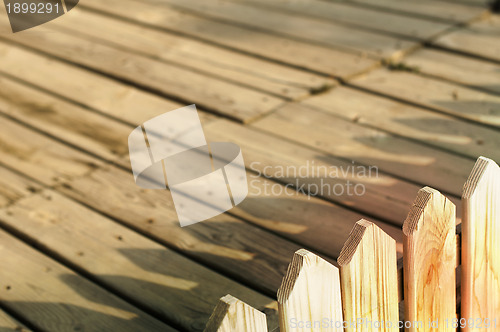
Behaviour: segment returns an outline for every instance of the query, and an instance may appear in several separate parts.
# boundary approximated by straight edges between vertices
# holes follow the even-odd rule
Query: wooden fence
[[[408,331],[453,331],[459,328],[465,331],[500,331],[500,169],[494,161],[480,156],[464,186],[462,198],[463,219],[461,225],[456,226],[455,205],[437,190],[427,187],[420,190],[403,225],[403,261],[397,262],[396,241],[372,223],[365,220],[358,221],[351,232],[337,260],[339,268],[305,249],[298,250],[293,257],[277,295],[281,332],[302,331],[396,331],[402,328]],[[267,332],[266,315],[227,294],[221,299],[210,319],[205,332]],[[457,278],[461,280],[461,286],[456,293]]]

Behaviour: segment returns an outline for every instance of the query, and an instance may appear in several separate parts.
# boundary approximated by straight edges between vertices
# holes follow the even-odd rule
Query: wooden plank
[[[95,331],[109,331],[117,329],[121,331],[177,331],[150,316],[92,283],[65,267],[31,248],[0,229],[0,261],[2,268],[0,286],[0,301],[2,305],[23,318],[37,329],[53,331],[72,331],[76,330]]]
[[[413,67],[418,67],[419,72],[459,83],[491,92],[496,94],[500,94],[500,82],[499,77],[500,69],[500,65],[494,63],[460,55],[426,48],[422,48],[405,58],[404,63]]]
[[[403,101],[412,103],[433,109],[437,111],[480,123],[500,127],[500,112],[497,107],[500,103],[500,97],[442,81],[424,77],[411,73],[399,71],[390,71],[386,69],[372,71],[369,75],[350,82],[356,86],[392,97]]]
[[[468,325],[463,328],[464,331],[476,331],[485,326],[487,318],[490,323],[490,331],[499,331],[500,311],[500,261],[499,257],[500,251],[500,217],[496,209],[500,203],[499,182],[500,170],[497,164],[491,159],[480,157],[476,163],[467,181],[464,186],[463,199],[462,245],[461,304],[461,316],[469,322],[469,318],[474,320],[474,324]]]
[[[498,148],[500,144],[500,134],[497,130],[469,122],[463,121],[454,117],[403,103],[361,91],[344,87],[338,87],[326,93],[311,97],[303,101],[302,104],[313,107],[322,111],[355,123],[389,132],[389,133],[423,142],[430,145],[440,147],[459,154],[468,156],[475,159],[481,155],[488,155],[494,158],[500,158],[500,152]],[[443,67],[447,65],[440,62]]]
[[[0,167],[0,208],[7,206],[13,203],[22,198],[33,194],[40,190],[40,186],[17,174],[3,167]]]
[[[451,323],[456,317],[456,311],[455,272],[457,260],[457,246],[455,232],[455,205],[439,192],[429,187],[425,187],[419,191],[416,199],[403,226],[404,240],[404,284],[405,320],[411,322],[420,322],[421,326],[413,324],[406,331],[434,331],[437,327],[441,331],[455,331]],[[428,322],[437,322],[436,327]]]
[[[9,331],[30,332],[31,330],[27,328],[22,324],[17,321],[2,310],[0,308],[0,331],[9,332]]]
[[[444,192],[459,196],[468,172],[472,166],[473,162],[466,158],[442,151],[395,136],[383,131],[369,128],[296,104],[289,104],[270,115],[256,122],[252,126],[308,146],[342,159],[351,160],[363,165],[376,167],[383,174],[389,174],[424,185],[430,183]],[[313,125],[315,130],[310,130]]]
[[[329,78],[285,66],[195,40],[150,28],[98,14],[92,11],[83,10],[78,7],[72,11],[70,20],[55,20],[52,24],[60,29],[88,36],[104,42],[122,47],[127,50],[179,65],[203,73],[245,86],[288,99],[297,99],[305,97],[312,91],[334,85],[335,81]],[[106,34],[101,33],[106,30]]]
[[[280,332],[286,332],[298,330],[303,331],[343,331],[343,324],[339,269],[318,256],[304,249],[300,249],[295,253],[277,294],[280,318]]]
[[[386,33],[390,35],[394,35],[421,40],[427,40],[447,30],[451,25],[446,23],[420,19],[391,13],[373,10],[366,8],[354,6],[345,2],[340,2],[313,0],[305,0],[298,2],[292,2],[288,0],[282,0],[270,2],[263,0],[245,0],[244,4],[256,4],[265,8],[270,8],[300,15],[305,15],[326,20],[333,22],[338,22],[355,27],[360,27],[368,29],[372,31]]]
[[[268,309],[270,328],[277,325],[276,303],[270,298],[253,291],[170,250],[57,193],[46,190],[40,194],[19,201],[0,213],[0,219],[4,226],[15,230],[32,241],[88,273],[108,287],[133,300],[165,320],[190,331],[202,331],[212,311],[212,304],[226,292],[230,292],[259,309]],[[212,254],[221,254],[213,249]]]
[[[455,2],[443,2],[431,0],[408,1],[392,0],[353,0],[345,3],[367,6],[370,8],[375,8],[398,13],[405,14],[409,16],[421,17],[436,20],[436,19],[453,22],[468,22],[482,15],[486,12],[486,9],[479,7],[475,8]]]
[[[225,1],[213,2],[208,2],[201,0],[193,0],[188,2],[180,0],[166,0],[161,3],[166,4],[197,14],[201,16],[276,33],[282,35],[333,47],[342,50],[350,51],[359,54],[366,54],[375,58],[397,59],[418,46],[418,44],[401,38],[385,36],[329,22],[312,18],[300,17],[274,11],[267,11],[251,7],[239,2],[237,3]]]
[[[485,20],[472,24],[465,28],[458,28],[453,32],[447,34],[437,39],[434,43],[440,47],[441,47],[490,60],[497,62],[500,62],[500,45],[499,41],[500,37],[500,15],[491,15]]]
[[[154,91],[160,94],[178,98],[189,104],[195,103],[204,108],[244,122],[252,119],[272,110],[282,103],[282,99],[239,86],[170,64],[139,55],[133,54],[107,45],[99,44],[71,34],[56,31],[37,35],[28,34],[6,35],[1,36],[16,43],[50,54],[54,56],[126,81]]]
[[[364,220],[360,220],[356,224],[346,242],[338,259],[338,263],[340,267],[341,279],[342,300],[344,316],[344,320],[348,322],[355,322],[354,326],[349,324],[345,331],[370,331],[374,329],[380,331],[398,331],[399,314],[398,309],[397,274],[396,257],[396,246],[394,240],[371,222]]]
[[[234,332],[238,331],[245,332],[267,332],[266,315],[238,299],[230,295],[226,295],[220,299],[210,318],[204,331],[205,332]]]
[[[147,2],[128,0],[109,0],[105,2],[94,0],[88,0],[78,6],[89,8],[137,22],[149,26],[175,32],[184,35],[249,54],[300,67],[332,75],[336,77],[348,78],[374,67],[377,62],[358,55],[350,54],[329,48],[277,36],[256,30],[237,26],[207,19],[181,11]],[[189,24],[180,24],[176,22],[189,22]]]

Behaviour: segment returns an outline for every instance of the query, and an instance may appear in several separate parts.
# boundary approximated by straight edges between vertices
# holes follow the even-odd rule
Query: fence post
[[[209,320],[204,331],[205,332],[268,332],[267,326],[266,315],[234,297],[230,295],[226,295],[220,299]]]
[[[343,331],[342,324],[342,309],[340,287],[339,272],[337,268],[328,262],[304,249],[300,249],[295,253],[277,294],[280,319],[280,332],[313,331],[318,332]]]
[[[456,251],[456,206],[438,191],[431,188],[425,187],[419,191],[416,199],[403,225],[404,243],[404,288],[405,320],[408,324],[406,330],[411,332],[422,331],[455,331],[451,324],[456,317],[456,295],[455,272],[457,262]]]
[[[467,322],[464,331],[484,331],[489,319],[490,326],[488,331],[500,331],[500,169],[494,161],[481,156],[477,161],[464,187],[462,198],[463,211],[462,232],[462,244],[461,315]],[[469,320],[474,323],[469,325]]]
[[[345,331],[398,331],[399,314],[398,309],[398,293],[396,243],[394,239],[381,230],[377,225],[365,220],[361,220],[357,222],[343,248],[338,259],[341,272],[341,283],[344,318],[347,322],[356,322],[355,326],[348,325]]]

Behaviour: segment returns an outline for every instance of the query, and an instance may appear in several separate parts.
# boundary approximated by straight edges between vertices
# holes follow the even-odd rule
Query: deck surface
[[[15,34],[10,33],[4,6],[0,8],[0,331],[202,331],[218,299],[228,293],[265,312],[271,332],[278,329],[276,293],[295,250],[304,247],[334,263],[356,220],[365,218],[378,224],[401,245],[401,226],[419,189],[427,184],[447,195],[458,206],[463,185],[478,155],[500,160],[500,16],[490,12],[484,0],[355,0],[351,1],[317,0],[290,1],[244,0],[84,0],[68,14],[36,28]],[[203,222],[181,229],[169,190],[143,190],[134,183],[128,154],[127,137],[134,128],[153,117],[189,104],[196,104],[208,142],[231,141],[241,146],[250,184],[248,197],[233,210]],[[357,177],[319,173],[312,176],[283,176],[282,168],[297,169],[305,165],[322,171],[333,165],[339,169],[377,167],[377,176]],[[362,196],[328,191],[318,194],[302,189],[321,184],[345,186],[350,181],[365,188]]]

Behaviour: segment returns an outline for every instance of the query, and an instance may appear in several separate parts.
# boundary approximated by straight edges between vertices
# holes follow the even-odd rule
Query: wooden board
[[[328,154],[368,166],[376,166],[382,174],[390,174],[423,185],[430,183],[441,190],[459,196],[464,182],[473,163],[471,160],[438,150],[394,136],[382,131],[365,127],[322,112],[294,104],[289,104],[267,117],[255,122],[253,126],[314,148]],[[401,195],[397,190],[394,194]],[[381,205],[381,209],[388,208]]]
[[[230,295],[226,295],[220,299],[210,318],[204,331],[205,332],[234,332],[238,331],[245,332],[266,332],[268,331],[265,314],[248,305],[240,300]]]
[[[301,103],[355,123],[389,132],[396,135],[408,138],[445,149],[455,153],[467,156],[475,159],[481,155],[487,155],[493,158],[500,159],[500,152],[498,148],[500,144],[500,131],[491,128],[458,119],[454,117],[404,103],[347,87],[338,87],[326,93],[311,97]],[[440,62],[442,67],[447,66]]]
[[[421,326],[412,324],[408,331],[434,331],[438,328],[442,331],[452,332],[456,330],[451,323],[456,317],[456,293],[455,272],[457,260],[457,247],[455,231],[455,213],[456,207],[443,195],[430,187],[426,187],[420,190],[403,226],[404,240],[404,281],[405,321],[414,322],[420,322]],[[435,326],[428,322],[437,322]]]
[[[463,331],[477,331],[486,327],[486,318],[490,323],[490,331],[498,331],[500,327],[500,232],[500,216],[497,209],[500,203],[500,186],[499,182],[500,170],[497,164],[491,159],[480,157],[476,163],[464,187],[463,200],[462,245],[461,304],[461,316],[467,320],[472,319],[475,323],[465,327]]]
[[[30,332],[31,330],[27,328],[22,324],[17,321],[2,310],[0,308],[0,331],[6,331],[4,332],[13,331],[26,332]]]
[[[341,285],[344,320],[348,322],[355,322],[354,326],[349,324],[345,330],[349,332],[358,331],[369,331],[373,329],[381,331],[398,331],[398,323],[399,319],[398,306],[396,251],[395,241],[378,227],[366,220],[360,220],[356,224],[346,242],[338,259],[341,273]],[[369,324],[379,324],[378,326]]]
[[[207,19],[178,10],[142,1],[124,0],[109,0],[105,2],[97,0],[88,0],[79,4],[79,6],[89,8],[137,22],[149,26],[175,32],[249,54],[300,67],[324,73],[338,77],[348,78],[372,68],[377,62],[373,60],[366,59],[362,56],[345,53],[333,49],[269,34],[258,30],[246,28]]]
[[[477,23],[472,24],[466,28],[456,29],[455,31],[445,35],[435,41],[437,46],[446,48],[455,51],[461,52],[497,62],[500,62],[500,15],[491,15],[482,21]]]
[[[67,33],[55,32],[34,35],[28,34],[2,35],[12,41],[50,54],[54,56],[126,81],[160,94],[180,99],[185,103],[190,104],[195,103],[204,108],[243,122],[248,121],[272,110],[282,103],[282,99],[236,85],[170,64],[101,44]]]
[[[325,332],[330,331],[343,331],[343,321],[339,269],[315,254],[301,248],[295,253],[277,294],[280,318],[280,332],[287,332],[299,330],[304,332],[309,331]]]
[[[126,331],[177,331],[167,325],[162,323],[117,297],[113,295],[72,271],[11,236],[4,231],[0,229],[0,263],[2,267],[2,277],[0,283],[0,301],[3,306],[14,312],[37,329],[62,332],[78,330],[93,331],[115,330]]]
[[[500,64],[496,64],[488,61],[479,60],[474,58],[447,52],[427,48],[423,48],[413,53],[404,59],[404,63],[410,66],[414,66],[418,67],[419,72],[429,75],[459,83],[472,87],[484,90],[496,94],[500,94]]]
[[[500,111],[498,107],[500,104],[500,96],[496,96],[442,81],[424,77],[411,73],[400,71],[390,71],[386,69],[381,69],[373,71],[364,77],[358,79],[351,82],[354,85],[372,91],[386,95],[400,100],[431,108],[437,111],[480,123],[500,127]]]
[[[340,2],[313,0],[294,1],[282,0],[270,2],[263,0],[246,0],[239,3],[260,5],[263,8],[270,8],[280,10],[291,13],[323,19],[332,22],[337,22],[356,27],[366,28],[372,31],[414,39],[423,40],[427,40],[447,30],[451,25],[444,23],[416,18],[364,8],[360,6],[353,6],[345,2]]]
[[[381,35],[362,30],[344,26],[330,22],[273,11],[266,11],[243,4],[225,1],[213,2],[208,2],[201,0],[193,0],[188,2],[180,0],[166,0],[161,3],[167,4],[205,17],[264,30],[286,36],[323,45],[331,46],[341,50],[351,51],[357,54],[366,54],[376,58],[397,59],[418,46],[417,43],[395,37]]]
[[[54,20],[51,24],[61,30],[70,31],[99,40],[105,43],[119,46],[124,49],[191,69],[195,71],[226,80],[238,85],[246,86],[263,92],[289,99],[297,99],[305,97],[312,91],[334,85],[335,81],[331,79],[229,50],[202,42],[131,23],[104,16],[88,10],[83,10],[78,7],[71,12],[71,17],[66,20]],[[105,35],[101,31],[106,31]]]
[[[41,189],[38,185],[31,181],[3,167],[0,167],[0,208],[7,206],[11,204],[24,197],[29,196],[35,193]]]
[[[271,299],[247,288],[184,257],[88,209],[57,193],[46,190],[40,194],[19,201],[0,213],[0,219],[3,225],[15,230],[39,245],[91,275],[109,288],[134,301],[163,319],[190,331],[202,331],[212,310],[212,305],[226,292],[231,292],[248,303],[261,309],[268,308],[270,327],[277,323],[276,303]]]
[[[479,7],[475,8],[462,4],[457,1],[450,2],[429,0],[410,1],[390,0],[357,0],[346,2],[354,5],[363,6],[380,9],[384,11],[391,11],[397,13],[405,14],[409,16],[420,17],[436,20],[441,20],[455,22],[467,22],[485,13],[487,9]]]

